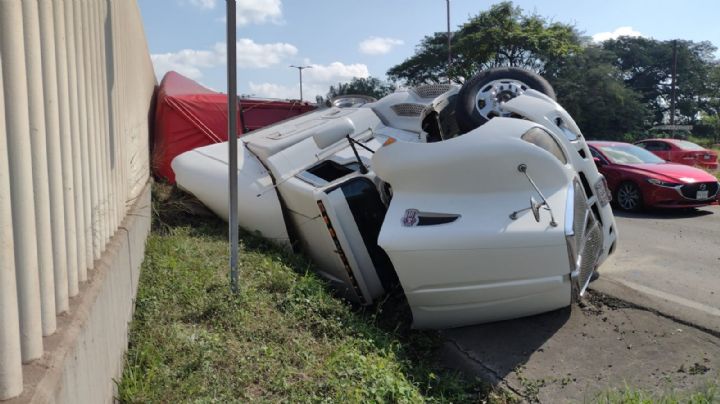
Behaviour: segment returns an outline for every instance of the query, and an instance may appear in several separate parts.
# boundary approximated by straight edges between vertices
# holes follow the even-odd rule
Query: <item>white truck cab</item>
[[[299,248],[315,262],[318,272],[347,299],[369,306],[395,286],[401,286],[413,313],[413,326],[420,328],[443,328],[526,316],[565,307],[584,293],[595,269],[614,251],[617,235],[605,181],[596,169],[584,139],[571,117],[553,98],[552,90],[540,77],[513,68],[483,72],[461,88],[454,85],[431,85],[398,91],[376,102],[320,110],[250,133],[238,141],[240,199],[238,207],[241,226],[282,244]],[[227,170],[227,143],[198,148],[178,156],[172,163],[179,186],[191,192],[224,219],[228,217]]]

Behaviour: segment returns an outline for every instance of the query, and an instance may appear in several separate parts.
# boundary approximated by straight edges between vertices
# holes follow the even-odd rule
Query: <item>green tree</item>
[[[488,11],[482,12],[465,23],[452,36],[452,48],[453,56],[450,74],[454,82],[462,83],[480,70],[501,66],[514,66],[527,68],[543,74],[548,62],[567,56],[580,50],[580,38],[573,26],[550,21],[536,14],[526,15],[521,8],[513,6],[512,2],[502,2],[491,7]],[[426,36],[416,48],[415,54],[400,64],[393,67],[387,72],[391,80],[400,81],[413,85],[447,80],[447,33],[436,33],[430,36]]]
[[[344,83],[338,83],[337,86],[331,86],[326,96],[327,101],[335,97],[342,95],[364,95],[373,97],[379,99],[393,92],[396,88],[393,84],[385,82],[373,77],[366,78],[353,78],[350,82]]]
[[[546,77],[554,87],[559,101],[573,117],[585,135],[592,139],[623,139],[625,134],[640,131],[646,126],[649,118],[648,108],[642,103],[640,95],[624,85],[622,72],[612,64],[614,60],[614,54],[597,45],[587,44],[582,51],[560,61],[548,64]]]
[[[716,144],[720,143],[720,62],[716,62],[710,66],[706,88],[707,90],[705,114],[701,119],[701,121],[710,128],[709,134],[714,139],[714,143]]]
[[[602,46],[617,57],[613,63],[622,71],[624,81],[627,86],[640,94],[642,100],[653,114],[652,122],[656,124],[668,122],[671,105],[672,93],[673,48],[677,43],[676,112],[676,122],[695,124],[700,117],[699,112],[704,111],[708,113],[709,103],[713,97],[708,90],[708,83],[712,69],[715,47],[709,42],[696,42],[683,40],[673,41],[661,41],[649,38],[637,37],[621,37],[617,39],[605,41]]]

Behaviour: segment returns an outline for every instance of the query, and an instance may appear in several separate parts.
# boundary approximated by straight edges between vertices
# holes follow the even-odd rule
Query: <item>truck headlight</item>
[[[550,133],[538,127],[534,127],[522,135],[521,139],[545,150],[553,155],[564,164],[567,164],[567,159],[560,145]]]
[[[612,195],[609,189],[606,178],[602,175],[600,175],[600,179],[596,182],[594,186],[595,190],[595,195],[596,195],[601,206],[603,207],[607,206],[612,199]]]

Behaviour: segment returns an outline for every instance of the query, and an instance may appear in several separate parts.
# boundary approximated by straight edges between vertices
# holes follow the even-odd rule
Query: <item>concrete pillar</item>
[[[14,253],[11,202],[10,198],[11,194],[6,133],[3,79],[2,69],[3,63],[2,53],[0,51],[0,326],[0,379],[0,400],[5,400],[19,395],[23,389],[23,382],[21,360],[20,327],[19,322]]]
[[[62,159],[62,149],[60,133],[60,119],[58,97],[58,84],[55,52],[56,48],[54,28],[52,0],[39,0],[40,44],[42,56],[42,77],[44,97],[47,147],[47,156],[49,180],[51,233],[53,258],[54,278],[54,289],[56,310],[58,314],[67,311],[69,307],[68,296],[67,271],[67,250],[65,228]]]
[[[120,216],[123,217],[126,211],[128,195],[127,172],[127,133],[126,129],[129,123],[124,120],[120,120],[116,119],[115,121],[118,150],[118,158],[116,162],[120,176],[118,183],[118,187],[120,206]],[[113,47],[117,56],[115,58],[115,83],[124,83],[124,75],[125,57],[127,54],[125,50],[126,36],[122,35],[113,35]],[[115,116],[124,116],[122,108],[125,98],[126,90],[121,86],[116,86],[114,91],[113,100],[113,107]],[[114,19],[109,22],[112,26],[112,33],[118,32],[117,29],[116,21],[120,12],[120,5],[116,3],[112,3],[108,12]]]
[[[75,215],[76,209],[75,202],[72,143],[71,135],[72,131],[71,122],[71,113],[68,100],[70,100],[66,28],[65,23],[64,0],[54,0],[53,16],[55,37],[55,53],[57,66],[58,98],[63,101],[58,103],[60,127],[61,151],[63,186],[65,233],[67,264],[65,276],[68,284],[68,296],[74,296],[78,294],[77,273],[78,262],[77,255],[76,220]]]
[[[105,231],[104,208],[102,203],[103,195],[102,159],[101,147],[102,127],[100,119],[100,85],[97,80],[97,54],[94,52],[97,33],[91,27],[87,27],[88,37],[88,49],[92,56],[88,61],[90,67],[91,81],[91,95],[93,106],[93,116],[92,121],[95,129],[90,140],[91,147],[93,151],[91,160],[95,171],[95,187],[93,190],[93,196],[94,200],[93,205],[93,239],[95,256],[96,260],[100,257],[105,248]],[[90,8],[85,11],[90,15]]]
[[[50,206],[49,178],[48,174],[44,96],[43,91],[43,82],[38,5],[36,0],[22,0],[24,38],[25,46],[30,135],[32,154],[32,168],[36,225],[36,236],[43,335],[48,336],[54,333],[56,329],[56,312],[54,290],[54,278]]]
[[[99,230],[98,228],[96,206],[97,208],[97,177],[95,167],[97,157],[94,151],[94,140],[98,133],[97,120],[97,102],[95,94],[95,88],[97,84],[94,78],[94,68],[92,64],[92,59],[94,56],[94,51],[91,47],[93,35],[87,15],[87,2],[81,3],[82,18],[84,22],[82,32],[83,47],[85,48],[87,55],[83,60],[86,79],[86,83],[85,96],[87,100],[87,112],[88,134],[85,149],[90,175],[88,179],[88,190],[85,201],[89,216],[86,225],[88,228],[87,238],[89,246],[89,251],[88,262],[92,262],[100,257],[100,246],[97,236]]]
[[[11,186],[11,196],[17,288],[18,293],[22,357],[23,361],[30,361],[41,357],[43,353],[42,328],[35,217],[34,206],[34,198],[28,100],[21,3],[15,0],[0,0],[0,51],[3,63],[3,72],[6,130]]]
[[[104,157],[102,145],[102,139],[104,136],[101,116],[102,112],[102,105],[100,102],[100,96],[101,86],[98,80],[99,56],[95,50],[95,44],[98,34],[92,26],[88,26],[87,29],[90,34],[88,44],[92,56],[89,61],[91,65],[92,89],[92,96],[94,107],[95,136],[92,139],[95,152],[95,167],[97,178],[97,210],[96,214],[97,226],[96,242],[99,248],[97,252],[98,257],[105,249],[107,229],[107,208],[105,205],[106,186],[102,166],[103,168]],[[93,13],[92,3],[87,5],[88,22],[92,20],[90,17]]]
[[[96,38],[98,41],[97,49],[100,62],[101,73],[99,77],[100,95],[100,118],[102,125],[100,140],[101,152],[103,157],[101,167],[103,175],[103,184],[104,188],[103,201],[105,208],[105,225],[104,244],[108,241],[114,231],[112,213],[113,204],[112,200],[114,196],[110,173],[110,141],[109,143],[110,131],[108,109],[108,69],[106,56],[112,52],[112,49],[106,49],[104,24],[102,24],[102,28]],[[103,23],[106,15],[103,13],[105,2],[100,2],[97,8],[100,12]]]
[[[100,156],[98,152],[97,141],[100,131],[100,127],[98,119],[99,108],[98,101],[98,85],[96,77],[96,64],[94,61],[97,57],[96,52],[90,51],[90,58],[86,58],[86,72],[90,73],[88,84],[88,88],[90,91],[89,99],[90,109],[90,122],[91,126],[87,144],[88,150],[88,161],[91,173],[90,178],[90,199],[92,244],[93,260],[99,259],[103,250],[101,209],[99,204],[101,189],[101,177],[99,167],[99,162]],[[84,30],[84,36],[87,37],[88,43],[93,44],[95,33],[88,25]]]
[[[76,229],[77,247],[76,251],[77,257],[77,267],[69,268],[68,276],[70,295],[75,297],[79,290],[79,268],[86,268],[84,244],[84,203],[82,193],[84,186],[82,179],[82,167],[81,160],[84,156],[81,151],[80,132],[80,123],[78,93],[77,52],[75,45],[75,29],[73,0],[66,0],[64,4],[68,68],[68,74],[70,114],[72,149]]]
[[[119,194],[118,163],[117,163],[119,143],[117,105],[117,93],[119,88],[117,74],[118,57],[119,57],[116,38],[116,33],[113,28],[112,21],[114,4],[109,4],[105,2],[100,2],[100,8],[102,12],[99,22],[103,28],[108,27],[108,30],[103,29],[103,47],[106,51],[106,67],[105,84],[107,91],[107,97],[105,101],[107,111],[109,136],[107,138],[110,157],[108,164],[112,192],[111,193],[113,209],[112,222],[110,237],[114,234],[122,218],[119,214]]]
[[[83,40],[83,31],[87,25],[83,18],[82,11],[82,2],[74,0],[73,5],[74,35],[76,55],[77,83],[77,99],[78,105],[79,127],[80,162],[81,175],[83,187],[80,194],[83,201],[82,221],[83,227],[78,230],[83,235],[81,239],[85,242],[79,248],[79,254],[84,254],[85,265],[78,268],[78,279],[81,283],[87,280],[87,269],[93,266],[92,253],[92,243],[90,238],[91,234],[91,207],[89,207],[91,187],[89,183],[90,175],[88,158],[89,156],[87,144],[91,132],[90,127],[89,101],[86,90],[88,86],[89,77],[85,70],[85,59],[91,56]],[[88,262],[88,248],[90,252],[90,258]]]
[[[105,39],[105,48],[112,50],[114,56],[111,59],[112,64],[108,66],[109,71],[108,88],[109,93],[108,102],[108,112],[110,117],[111,135],[110,139],[112,152],[111,169],[114,192],[114,202],[115,206],[114,225],[113,230],[115,230],[121,221],[124,215],[123,209],[124,201],[122,194],[120,175],[121,169],[119,162],[121,143],[121,134],[119,128],[118,110],[119,94],[119,62],[122,52],[119,48],[119,43],[113,23],[111,19],[115,14],[116,3],[110,4],[105,3],[103,7],[109,29],[110,35],[106,32]]]

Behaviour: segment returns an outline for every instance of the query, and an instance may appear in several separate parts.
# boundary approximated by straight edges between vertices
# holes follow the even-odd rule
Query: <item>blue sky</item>
[[[410,56],[423,36],[446,29],[445,0],[238,0],[238,92],[259,97],[282,98],[299,98],[298,72],[288,65],[311,65],[312,69],[304,70],[304,99],[313,101],[316,94],[324,95],[331,84],[348,81],[353,77],[371,76],[384,78],[387,70]],[[664,1],[616,0],[591,1],[575,0],[516,0],[514,4],[555,21],[573,24],[588,36],[608,37],[620,33],[666,39],[708,40],[720,47],[720,28],[718,2],[709,0]],[[139,0],[147,37],[158,77],[168,70],[176,70],[218,91],[226,90],[225,53],[225,0]],[[451,0],[451,27],[456,27],[492,5],[494,1],[468,0]]]

